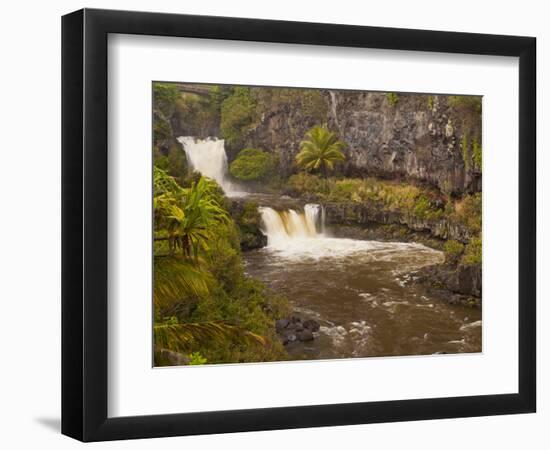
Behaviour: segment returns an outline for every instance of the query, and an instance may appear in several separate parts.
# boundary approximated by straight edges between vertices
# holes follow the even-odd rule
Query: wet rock
[[[288,318],[284,318],[280,319],[275,322],[275,328],[284,346],[296,341],[305,342],[314,340],[315,336],[313,333],[319,330],[320,326],[318,322],[312,319],[303,320],[298,316],[294,315]]]
[[[293,333],[288,333],[283,336],[283,345],[287,345],[289,343],[293,342],[297,340],[297,335]]]
[[[276,321],[275,326],[278,333],[286,328],[287,328],[290,323],[291,322],[287,319],[280,319]]]
[[[321,91],[316,115],[308,114],[304,108],[298,106],[301,100],[297,95],[294,105],[274,103],[267,105],[259,123],[248,135],[246,144],[261,147],[278,155],[279,171],[284,175],[290,175],[295,169],[295,158],[300,148],[298,136],[302,136],[314,125],[325,122],[347,143],[346,160],[340,169],[347,175],[373,175],[388,178],[401,178],[418,180],[432,184],[442,190],[458,194],[481,190],[481,173],[471,164],[464,164],[460,143],[461,137],[467,133],[471,137],[481,135],[481,116],[470,109],[453,107],[446,96],[410,95],[399,94],[397,104],[389,102],[385,93],[363,93],[340,91]],[[243,146],[233,149],[226,144],[230,158]]]
[[[313,332],[315,332],[319,331],[320,327],[320,324],[316,321],[312,319],[308,319],[303,322],[304,329],[305,328]]]
[[[313,340],[314,338],[312,331],[308,329],[304,329],[304,330],[298,333],[297,336],[300,341],[304,342]]]
[[[371,227],[375,225],[386,227],[378,229],[378,234],[383,237],[394,237],[401,241],[407,239],[407,235],[415,233],[427,233],[433,238],[446,240],[451,239],[464,243],[468,243],[472,236],[466,225],[452,221],[444,217],[437,219],[420,218],[397,210],[389,210],[378,202],[366,201],[361,203],[351,202],[328,202],[324,203],[327,224],[334,224],[352,226]],[[376,233],[372,236],[376,238]]]
[[[467,306],[479,306],[482,289],[482,282],[481,265],[454,265],[444,264],[424,267],[417,272],[417,277],[416,282],[421,283],[426,283],[437,289],[446,289],[455,295],[449,295],[448,302],[451,304],[463,304]]]

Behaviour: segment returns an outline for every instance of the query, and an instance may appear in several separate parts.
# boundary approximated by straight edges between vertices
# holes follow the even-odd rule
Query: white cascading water
[[[277,247],[283,246],[290,241],[298,239],[314,239],[320,236],[317,230],[321,206],[316,204],[307,204],[304,208],[304,212],[300,213],[293,209],[279,212],[269,207],[260,207],[259,210],[262,218],[263,226],[263,232],[268,238],[268,245]]]
[[[190,136],[183,136],[176,139],[182,144],[187,157],[187,159],[193,170],[197,171],[206,177],[214,179],[222,188],[228,196],[240,196],[245,194],[241,190],[240,192],[239,187],[229,181],[227,176],[228,168],[228,161],[224,145],[224,140],[215,138],[200,139]]]
[[[413,249],[417,252],[436,254],[441,253],[419,244],[413,243],[390,243],[331,237],[326,234],[324,223],[325,219],[324,208],[317,204],[306,204],[303,213],[292,209],[284,211],[277,211],[269,207],[259,207],[262,221],[262,231],[268,238],[267,250],[284,259],[295,260],[329,258],[339,258],[352,256],[364,258],[364,262],[371,260],[390,260],[399,259],[400,254],[407,255],[402,251]]]

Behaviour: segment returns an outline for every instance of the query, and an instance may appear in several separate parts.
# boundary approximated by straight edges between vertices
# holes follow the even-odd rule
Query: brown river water
[[[442,298],[442,294],[414,282],[414,272],[423,266],[443,262],[443,253],[420,244],[368,241],[332,237],[321,224],[322,209],[316,205],[306,205],[303,212],[293,210],[277,211],[270,208],[260,208],[268,241],[268,247],[244,253],[247,274],[259,278],[275,291],[286,296],[290,301],[296,314],[303,319],[314,319],[322,325],[313,342],[291,342],[286,347],[291,359],[328,359],[339,358],[477,352],[481,352],[481,310],[473,308],[449,304]]]
[[[322,326],[312,342],[291,342],[286,348],[292,359],[323,359],[376,356],[471,352],[481,352],[481,310],[449,305],[442,295],[419,284],[410,283],[416,269],[443,261],[442,253],[419,244],[407,243],[393,243],[336,238],[324,226],[323,209],[316,204],[300,205],[299,200],[276,196],[243,192],[243,187],[230,181],[227,174],[227,158],[223,140],[212,138],[203,140],[190,137],[179,137],[180,142],[193,169],[208,177],[215,179],[229,197],[245,197],[267,207],[261,207],[260,211],[268,244],[265,248],[244,253],[247,273],[262,280],[275,291],[288,297],[297,315],[304,319],[316,319]]]

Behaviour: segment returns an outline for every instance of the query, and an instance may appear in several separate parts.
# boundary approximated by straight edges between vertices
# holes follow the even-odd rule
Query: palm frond
[[[268,343],[265,338],[261,336],[235,326],[226,324],[221,322],[202,322],[198,323],[166,324],[158,324],[154,325],[154,333],[155,347],[166,349],[177,352],[183,352],[190,351],[194,346],[217,345],[223,345],[229,341],[249,345],[264,346]]]
[[[156,257],[154,263],[154,280],[153,299],[155,308],[165,309],[187,296],[203,296],[208,294],[212,280],[211,274],[201,269],[199,264],[173,257]]]
[[[344,142],[340,141],[335,133],[330,131],[324,126],[315,126],[307,132],[303,141],[301,142],[300,151],[295,157],[297,165],[309,171],[321,169],[326,176],[326,170],[332,170],[336,163],[344,160],[345,156],[341,150],[344,146]]]

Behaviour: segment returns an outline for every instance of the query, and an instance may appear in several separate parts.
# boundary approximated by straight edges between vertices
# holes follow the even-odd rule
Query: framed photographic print
[[[62,17],[63,177],[62,433],[84,441],[154,437],[534,412],[536,402],[535,287],[535,130],[535,38],[523,37],[86,9]]]

